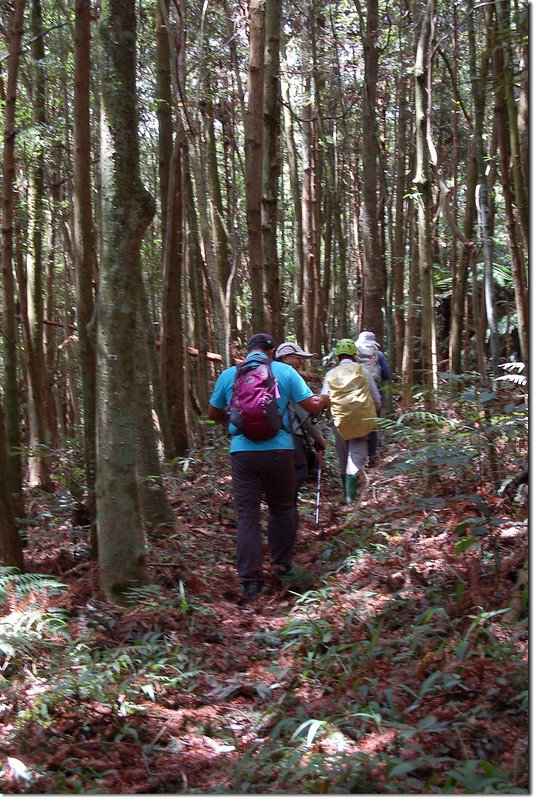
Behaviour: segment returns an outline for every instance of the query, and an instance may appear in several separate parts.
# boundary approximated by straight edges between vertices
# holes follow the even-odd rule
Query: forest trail
[[[9,754],[21,760],[35,775],[31,792],[171,793],[180,792],[380,792],[389,781],[411,792],[445,776],[456,764],[483,761],[496,771],[480,778],[467,764],[456,779],[464,786],[489,778],[495,786],[522,776],[526,747],[522,693],[526,655],[526,627],[508,629],[493,612],[506,606],[512,590],[512,574],[527,552],[524,525],[506,518],[494,534],[495,560],[473,551],[455,552],[461,536],[451,533],[462,518],[476,516],[475,497],[461,498],[447,480],[436,486],[436,505],[415,493],[423,488],[390,470],[394,449],[369,476],[357,513],[343,511],[335,466],[328,457],[323,479],[319,530],[314,529],[316,486],[311,481],[300,499],[301,522],[296,562],[312,574],[315,586],[303,595],[286,591],[268,578],[263,594],[252,600],[242,598],[234,566],[235,542],[228,453],[216,449],[198,460],[194,458],[171,492],[180,527],[176,537],[153,540],[149,558],[156,588],[141,592],[133,609],[111,609],[99,599],[94,566],[73,556],[72,530],[59,526],[52,548],[42,545],[50,530],[34,530],[28,553],[31,571],[56,574],[71,587],[57,602],[68,611],[71,641],[86,640],[111,685],[89,688],[81,701],[79,676],[73,698],[64,686],[48,707],[49,722],[30,717],[14,736],[11,717],[1,723],[10,738]],[[26,785],[7,770],[3,789],[21,793]],[[18,705],[32,706],[31,685]],[[496,516],[506,517],[506,508],[495,508]]]

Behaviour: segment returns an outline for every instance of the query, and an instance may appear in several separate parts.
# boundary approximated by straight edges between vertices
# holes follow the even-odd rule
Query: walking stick
[[[320,496],[321,474],[323,458],[324,450],[320,449],[318,453],[318,464],[317,483],[316,506],[315,527],[318,531],[319,520],[320,500]]]

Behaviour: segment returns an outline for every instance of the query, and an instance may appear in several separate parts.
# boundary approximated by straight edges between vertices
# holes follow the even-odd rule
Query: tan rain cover
[[[355,362],[338,365],[328,379],[328,384],[330,389],[331,413],[336,427],[340,435],[346,440],[363,437],[376,428],[376,409],[370,391],[368,376],[361,365]]]

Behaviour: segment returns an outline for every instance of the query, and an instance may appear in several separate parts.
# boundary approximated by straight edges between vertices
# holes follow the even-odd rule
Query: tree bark
[[[488,71],[490,36],[488,31],[486,47],[481,60],[481,69],[477,71],[476,43],[474,21],[474,0],[470,0],[468,19],[469,53],[469,67],[474,108],[474,135],[478,182],[476,188],[476,201],[484,258],[484,286],[486,315],[489,332],[489,340],[490,356],[493,374],[497,374],[499,357],[495,294],[493,276],[493,261],[492,240],[490,234],[490,214],[488,180],[486,168],[484,141],[484,122],[485,100],[483,89],[483,81]]]
[[[427,406],[430,411],[435,409],[438,388],[433,275],[431,191],[430,160],[433,156],[431,150],[430,114],[431,110],[431,54],[436,11],[435,0],[428,0],[420,31],[415,62],[416,161],[416,169],[414,181],[418,194],[416,198],[417,236],[420,270],[422,307],[422,354],[423,384],[428,387]]]
[[[284,339],[284,325],[282,313],[282,303],[277,246],[278,220],[278,192],[280,168],[280,119],[281,115],[280,102],[280,50],[281,0],[265,0],[264,108],[262,205],[262,249],[265,303],[268,308],[271,325],[270,331],[279,342]]]
[[[254,332],[270,328],[267,310],[265,309],[263,281],[262,230],[262,169],[264,148],[263,135],[265,22],[265,0],[250,0],[249,64],[248,71],[248,104],[245,125],[246,179],[246,213],[248,226],[249,268],[251,284],[251,324]]]
[[[136,326],[139,297],[141,241],[154,212],[154,201],[142,184],[140,176],[136,84],[136,21],[134,0],[104,0],[101,19],[103,115],[102,126],[102,154],[104,214],[104,256],[101,268],[97,314],[98,421],[97,426],[97,496],[100,584],[109,601],[118,600],[128,588],[145,584],[148,580],[144,535],[137,488],[136,447],[139,434],[136,401],[136,364],[132,356],[132,339]]]
[[[15,518],[8,483],[5,479],[0,479],[0,563],[4,566],[13,566],[24,572],[24,558],[21,540],[16,529]],[[7,459],[5,433],[5,419],[2,399],[0,396],[0,474],[5,475],[7,471]]]
[[[97,271],[91,190],[90,77],[91,52],[91,0],[77,0],[75,14],[75,71],[74,104],[74,212],[73,238],[77,293],[76,297],[82,396],[86,475],[88,491],[87,508],[91,526],[91,548],[93,558],[97,557],[96,503],[95,496],[96,464],[96,362],[94,345],[90,332],[90,325],[94,311],[93,278]]]
[[[23,24],[25,0],[15,0],[9,30],[9,49],[3,133],[2,210],[2,266],[4,307],[3,311],[4,371],[7,465],[7,475],[10,492],[16,498],[15,503],[19,504],[22,491],[22,472],[20,422],[20,414],[17,381],[17,331],[15,297],[15,284],[13,272],[13,228],[15,161],[15,115],[20,57],[20,48],[23,32]]]
[[[379,29],[378,0],[367,0],[366,31],[363,37],[364,78],[362,120],[362,152],[363,210],[362,224],[363,234],[364,303],[362,325],[363,329],[374,331],[380,341],[383,336],[383,319],[382,308],[385,298],[385,262],[382,252],[380,235],[378,193],[379,187],[377,125],[377,91],[379,60],[379,51],[378,47]]]

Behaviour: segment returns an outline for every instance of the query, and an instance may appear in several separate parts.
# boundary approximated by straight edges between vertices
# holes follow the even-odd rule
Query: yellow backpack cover
[[[336,367],[328,378],[328,383],[330,391],[331,411],[335,426],[340,435],[346,440],[363,437],[376,428],[376,410],[370,391],[369,380],[364,368],[357,362],[347,362]]]

